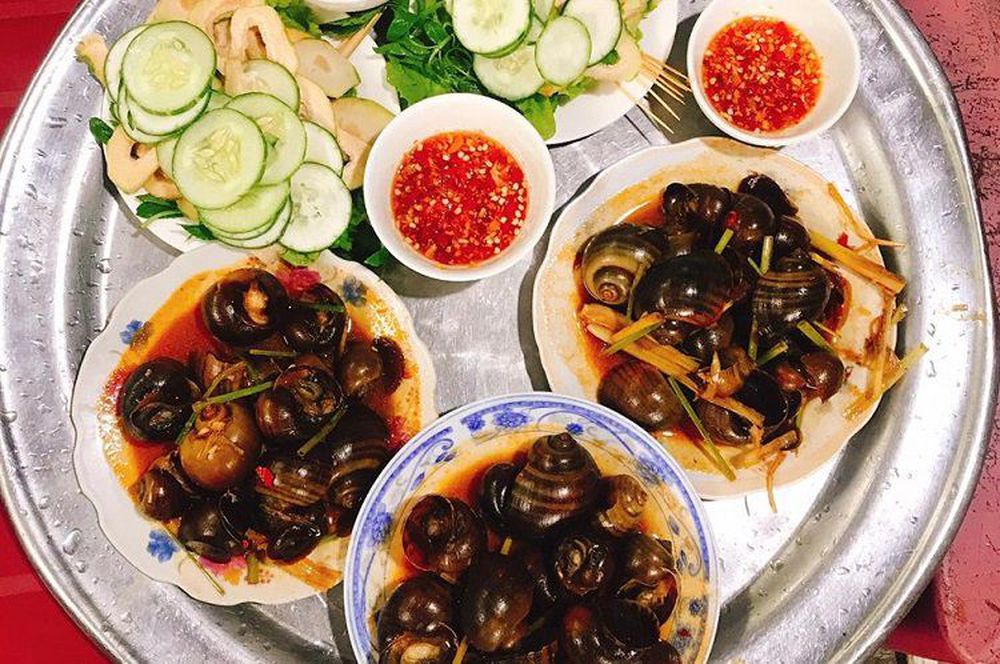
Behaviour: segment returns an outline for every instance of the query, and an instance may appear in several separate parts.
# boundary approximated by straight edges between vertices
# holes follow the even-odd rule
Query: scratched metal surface
[[[763,496],[709,504],[722,561],[724,608],[713,659],[736,662],[834,662],[858,660],[876,644],[926,581],[962,514],[979,468],[996,384],[993,304],[971,177],[953,98],[935,61],[905,15],[889,0],[838,2],[857,32],[865,55],[861,92],[835,131],[788,151],[838,184],[879,235],[907,242],[908,250],[889,256],[890,264],[911,279],[905,298],[912,312],[902,327],[901,346],[926,341],[932,350],[922,366],[888,397],[874,419],[827,471],[777,493],[780,513],[772,515]],[[76,13],[37,77],[9,131],[0,160],[0,432],[0,488],[27,551],[58,598],[108,652],[121,660],[150,662],[200,658],[215,662],[294,661],[310,658],[350,660],[339,590],[281,607],[210,607],[192,601],[175,588],[151,582],[137,573],[112,549],[98,528],[93,508],[79,492],[71,465],[72,432],[67,412],[76,369],[89,341],[101,330],[111,307],[135,281],[163,269],[173,254],[134,228],[102,181],[102,161],[85,125],[98,108],[98,90],[72,56],[74,38],[95,29],[112,36],[138,20],[147,8],[108,0],[88,0]],[[429,282],[397,268],[385,277],[406,299],[438,367],[438,409],[445,411],[477,398],[544,386],[530,329],[530,289],[542,251],[504,275],[469,286]],[[635,111],[600,134],[553,152],[560,178],[559,203],[564,203],[597,171],[638,148],[665,140],[641,114]],[[692,18],[705,2],[684,0],[674,59],[681,60]],[[714,133],[688,107],[676,137]]]

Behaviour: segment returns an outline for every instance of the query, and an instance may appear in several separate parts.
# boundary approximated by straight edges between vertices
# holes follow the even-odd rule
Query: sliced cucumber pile
[[[569,0],[563,4],[548,0],[454,0],[452,14],[456,35],[463,46],[474,53],[474,70],[478,79],[491,94],[509,101],[517,101],[536,93],[547,83],[556,88],[570,86],[586,74],[588,67],[598,64],[616,49],[623,27],[621,0]]]
[[[197,27],[181,20],[140,26],[122,35],[108,52],[104,73],[112,114],[132,140],[155,147],[161,170],[175,182],[182,196],[197,209],[199,221],[221,242],[249,250],[280,243],[290,249],[306,253],[328,248],[347,228],[352,210],[351,194],[341,178],[346,160],[336,137],[327,129],[299,117],[300,90],[298,81],[288,69],[270,60],[250,60],[227,74],[225,94],[216,78],[216,52],[211,40]],[[341,56],[325,42],[298,47],[313,66],[321,69]],[[322,79],[328,89],[356,85],[353,65],[336,62],[342,65]]]

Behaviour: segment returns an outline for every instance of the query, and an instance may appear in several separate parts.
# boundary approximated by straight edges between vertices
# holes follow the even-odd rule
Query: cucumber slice
[[[178,138],[169,138],[157,144],[156,148],[158,161],[160,168],[167,177],[173,179],[173,174],[172,167],[173,157]]]
[[[104,79],[106,83],[106,90],[115,99],[121,86],[121,76],[122,62],[128,48],[134,39],[149,26],[147,25],[140,25],[123,34],[111,47],[106,58],[104,68]]]
[[[312,163],[304,163],[291,178],[291,218],[279,241],[287,248],[303,253],[309,253],[327,248],[342,234],[349,224],[352,208],[352,200],[349,190],[340,178],[328,167]]]
[[[554,0],[532,0],[532,12],[544,23],[550,18],[554,4]]]
[[[133,102],[128,96],[124,84],[121,89],[115,111],[117,117],[126,134],[136,142],[152,145],[156,144],[169,137],[169,134],[165,135],[151,134],[142,130],[135,125],[131,106]]]
[[[485,88],[494,95],[510,101],[516,101],[530,96],[539,90],[545,81],[537,68],[534,45],[526,44],[507,56],[499,58],[489,58],[479,55],[474,56],[473,67],[476,75]]]
[[[212,90],[208,104],[208,110],[210,111],[225,107],[233,98],[221,91]]]
[[[198,102],[190,109],[174,115],[160,115],[151,113],[139,106],[130,98],[128,102],[131,123],[140,130],[146,133],[154,135],[171,135],[180,131],[193,122],[204,113],[209,103],[212,93],[207,90]],[[123,85],[123,90],[127,91]]]
[[[588,64],[592,65],[597,63],[613,51],[618,41],[622,28],[621,8],[618,0],[569,0],[563,10],[563,15],[574,18],[580,21],[588,31],[591,41],[591,50]]]
[[[304,161],[307,140],[304,127],[297,114],[276,97],[264,93],[254,92],[237,96],[227,105],[227,109],[236,111],[252,119],[258,126],[263,134],[268,147],[265,170],[260,180],[260,184],[274,184],[288,179]]]
[[[335,172],[339,177],[342,173],[344,166],[343,154],[336,139],[329,131],[317,124],[309,121],[303,122],[307,138],[307,146],[304,160],[326,166]]]
[[[536,45],[536,61],[539,73],[548,81],[559,86],[569,85],[583,74],[587,67],[591,51],[591,42],[588,30],[579,20],[568,16],[559,16],[550,21],[546,26]]]
[[[530,0],[454,0],[452,11],[453,25],[457,39],[466,48],[474,53],[487,55],[503,53],[503,51],[517,45],[528,31],[531,11]]]
[[[255,237],[247,239],[229,238],[220,238],[220,241],[226,244],[240,248],[247,249],[259,249],[272,245],[279,241],[288,226],[291,215],[292,207],[291,203],[286,203],[279,214],[277,219],[267,231]]]
[[[289,184],[285,181],[278,184],[259,186],[252,189],[237,202],[223,209],[211,210],[199,210],[199,216],[203,223],[228,235],[237,235],[251,232],[272,223],[287,201],[289,194]]]
[[[241,71],[236,77],[232,89],[237,95],[252,92],[259,92],[266,93],[278,98],[290,108],[297,111],[299,107],[300,95],[299,87],[293,75],[282,65],[269,60],[257,59],[244,63]]]
[[[181,21],[170,21],[149,26],[136,37],[128,47],[122,61],[121,78],[132,100],[151,113],[174,114],[185,110],[196,104],[210,85],[216,69],[216,55],[214,45],[207,35],[192,24]]]
[[[529,44],[535,44],[545,29],[544,23],[536,16],[532,14],[529,30],[525,38],[525,42]]]
[[[219,209],[234,204],[259,182],[265,169],[267,157],[267,147],[263,135],[255,122],[239,112],[227,108],[208,112],[187,128],[181,135],[174,150],[172,166],[174,180],[183,196],[193,205],[201,209]]]

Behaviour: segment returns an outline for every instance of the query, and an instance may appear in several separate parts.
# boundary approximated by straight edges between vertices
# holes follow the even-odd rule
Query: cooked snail
[[[664,255],[669,250],[669,246],[657,231],[630,224],[619,224],[599,233],[588,240],[582,249],[580,261],[584,286],[590,295],[602,303],[613,306],[626,304],[637,278]]]
[[[464,502],[436,495],[427,495],[420,499],[412,508],[404,524],[402,539],[405,558],[418,569],[435,572],[447,577],[456,578],[468,568],[476,557],[486,549],[486,531],[479,518]]]
[[[511,463],[500,463],[492,466],[485,472],[478,494],[478,504],[480,511],[488,525],[495,530],[502,531],[506,529],[505,516],[510,497],[510,491],[518,472],[518,468]]]
[[[163,357],[146,362],[135,369],[128,377],[122,387],[120,406],[123,423],[129,434],[144,441],[174,441],[192,413],[192,404],[201,392],[184,365],[173,359]]]
[[[304,441],[318,431],[342,404],[343,396],[339,385],[328,369],[317,359],[311,356],[301,357],[277,377],[272,388],[260,394],[255,405],[256,420],[261,431],[268,440],[281,444],[289,444]]]
[[[534,590],[534,583],[523,567],[514,558],[494,553],[483,553],[469,571],[464,594],[461,600],[460,625],[471,646],[481,651],[489,653],[513,648],[524,634],[526,626],[524,622],[530,612]]]
[[[599,385],[597,395],[598,402],[624,415],[648,430],[661,430],[677,424],[684,416],[681,406],[662,373],[646,363],[637,361],[629,361],[616,366],[603,376]]]
[[[181,515],[190,504],[191,494],[185,490],[175,476],[161,466],[154,463],[139,479],[134,488],[136,498],[140,510],[151,518],[162,520],[169,520]]]
[[[428,573],[419,575],[402,582],[395,588],[378,614],[376,624],[377,641],[381,650],[386,649],[395,640],[406,634],[420,636],[440,636],[442,627],[454,633],[453,626],[457,624],[456,603],[451,586],[433,574]]]
[[[830,293],[830,282],[824,270],[814,262],[803,251],[796,251],[790,255],[779,259],[768,272],[759,278],[752,300],[753,315],[758,324],[758,331],[765,338],[780,335],[801,322],[814,320],[823,313]]]
[[[187,549],[216,563],[227,563],[233,556],[242,552],[242,533],[234,532],[226,521],[216,501],[209,499],[194,506],[181,517],[178,533],[178,538]]]
[[[602,479],[603,509],[596,514],[595,521],[597,526],[612,535],[621,537],[637,528],[648,500],[648,494],[639,481],[629,475],[617,475]]]
[[[356,516],[367,493],[391,455],[388,445],[389,434],[384,422],[376,413],[360,403],[352,403],[341,420],[317,453],[328,455],[331,471],[331,478],[327,492],[332,530],[339,536],[345,536],[350,533]]]
[[[705,363],[709,363],[716,352],[731,345],[734,331],[734,322],[732,314],[728,312],[720,318],[716,324],[709,327],[698,329],[685,339],[683,347],[684,351]]]
[[[525,466],[519,470],[514,479],[504,515],[505,521],[513,530],[533,536],[545,536],[558,527],[570,524],[591,512],[597,497],[600,474],[592,457],[571,435],[564,433],[540,438],[530,448]]]
[[[260,269],[246,268],[231,272],[212,285],[202,298],[202,313],[209,331],[221,341],[239,346],[245,346],[265,339],[277,330],[287,312],[288,304],[288,295],[281,283],[270,273]]]
[[[840,390],[845,378],[845,370],[842,360],[826,352],[817,351],[803,355],[798,358],[788,358],[778,363],[774,370],[774,376],[782,390],[788,392],[801,391],[811,398],[816,396],[825,402]]]
[[[732,193],[727,188],[701,183],[687,185],[695,193],[696,199],[694,214],[703,224],[710,228],[714,228],[721,223],[732,207]]]
[[[601,590],[611,582],[615,567],[613,553],[608,544],[591,537],[580,535],[564,537],[556,546],[552,564],[555,577],[566,591],[573,595],[581,597]]]
[[[600,602],[573,606],[564,614],[560,641],[561,651],[572,664],[617,664],[634,661],[652,664],[664,660],[653,660],[663,651],[659,647],[659,624],[653,612],[635,602],[618,599],[608,599]]]
[[[789,198],[777,182],[768,176],[754,173],[748,176],[741,181],[738,187],[738,191],[743,194],[749,194],[764,202],[770,209],[776,218],[784,215],[793,216],[798,213],[798,208]]]
[[[777,226],[774,215],[769,207],[761,200],[753,196],[742,194],[735,194],[732,210],[726,220],[726,225],[734,231],[732,246],[746,252],[753,251],[762,245],[765,236],[774,236]]]
[[[797,250],[807,251],[812,247],[807,230],[797,219],[787,216],[783,216],[778,219],[773,246],[773,257],[780,258],[786,256]]]
[[[227,403],[206,405],[198,414],[191,429],[179,443],[180,462],[185,474],[195,483],[208,491],[223,491],[239,483],[252,472],[261,448],[261,438],[250,410],[240,402],[232,401]]]
[[[287,316],[282,326],[282,330],[285,341],[294,349],[301,352],[315,352],[333,349],[337,351],[342,347],[350,326],[351,320],[347,314],[345,304],[337,294],[324,284],[320,283],[312,286],[292,302]]]
[[[633,311],[636,318],[655,312],[662,314],[666,319],[679,321],[698,327],[706,327],[716,323],[730,304],[734,282],[731,268],[723,257],[712,251],[696,251],[689,254],[674,257],[651,267],[642,277],[635,289]]]
[[[739,391],[743,386],[744,382],[756,366],[754,362],[743,348],[739,346],[729,346],[715,354],[708,368],[699,372],[706,384],[706,391],[717,397],[728,397]]]

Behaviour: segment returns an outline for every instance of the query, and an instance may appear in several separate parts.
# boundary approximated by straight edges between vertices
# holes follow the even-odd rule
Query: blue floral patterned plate
[[[522,450],[540,435],[569,431],[588,449],[604,474],[628,473],[642,481],[650,495],[646,516],[655,535],[671,539],[678,569],[680,599],[668,625],[669,640],[681,654],[684,662],[707,661],[716,629],[719,612],[718,560],[709,522],[698,497],[680,467],[651,436],[625,418],[601,406],[573,398],[547,393],[529,393],[490,398],[452,411],[421,432],[399,451],[382,473],[363,504],[348,551],[344,585],[348,632],[358,662],[376,662],[373,613],[384,601],[387,593],[404,575],[400,539],[401,520],[418,496],[445,490],[465,469],[480,468],[493,461],[509,460],[515,450]]]

